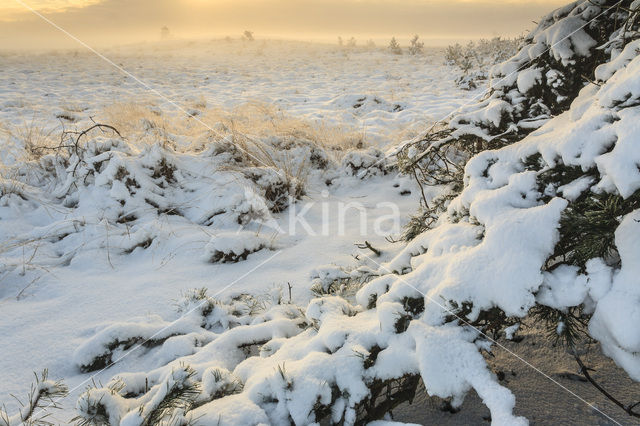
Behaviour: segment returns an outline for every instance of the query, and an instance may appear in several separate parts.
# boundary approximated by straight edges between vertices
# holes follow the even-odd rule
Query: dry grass
[[[240,106],[228,112],[220,109],[210,109],[203,115],[202,120],[209,125],[219,123],[229,127],[235,132],[262,138],[277,137],[286,142],[293,143],[297,141],[308,141],[321,148],[331,151],[345,151],[363,146],[365,142],[360,130],[342,126],[333,126],[289,116],[275,106],[256,102],[252,102]]]
[[[162,130],[166,134],[168,124],[164,116],[160,111],[155,109],[151,103],[115,103],[105,108],[101,113],[96,121],[109,124],[117,128],[126,139],[140,143],[144,142],[139,139],[147,132],[152,129]]]
[[[55,127],[47,127],[39,124],[35,116],[29,122],[25,121],[22,125],[16,126],[10,126],[0,122],[0,139],[3,143],[5,149],[8,147],[14,147],[14,155],[18,158],[26,160],[36,160],[46,153],[47,149],[59,145],[59,133]],[[21,150],[23,155],[17,154]]]
[[[190,116],[178,111],[164,112],[150,102],[114,104],[105,109],[98,117],[98,121],[114,125],[128,141],[140,147],[159,142],[179,151],[198,151],[206,148],[207,144],[224,140],[231,141],[243,154],[246,160],[243,166],[270,167],[289,180],[304,183],[309,172],[309,164],[288,150],[293,147],[304,146],[321,149],[332,159],[338,161],[349,151],[367,146],[365,130],[329,125],[290,116],[275,106],[257,102],[251,102],[229,110],[216,107],[208,107],[205,98],[198,98],[187,103],[184,108],[194,115]]]
[[[143,134],[155,128],[162,133],[184,136],[196,139],[204,134],[211,133],[214,140],[230,135],[242,145],[244,140],[277,138],[284,144],[304,141],[331,152],[341,152],[364,147],[366,143],[362,129],[357,129],[341,126],[333,126],[289,116],[275,106],[256,102],[251,102],[229,110],[216,107],[207,108],[207,103],[203,97],[192,101],[184,106],[187,111],[194,112],[192,117],[180,112],[163,112],[150,102],[113,104],[105,109],[99,117],[100,121],[115,126],[126,138],[140,142],[146,140]]]
[[[245,167],[267,167],[273,169],[290,183],[290,188],[301,188],[294,193],[302,192],[312,167],[309,157],[311,151],[338,163],[348,151],[367,147],[366,130],[343,126],[334,126],[288,115],[274,105],[252,102],[230,109],[207,106],[206,99],[200,97],[188,101],[184,106],[191,116],[181,111],[164,111],[151,101],[118,103],[110,105],[94,117],[95,122],[108,124],[116,128],[134,149],[143,149],[148,146],[159,144],[166,148],[182,152],[199,152],[218,142],[231,143],[242,153],[243,163],[229,164],[228,168],[242,172]],[[35,164],[45,154],[54,153],[61,144],[61,133],[65,130],[82,130],[83,123],[72,124],[73,129],[57,127],[44,127],[35,116],[20,126],[0,126],[0,138],[7,153],[10,146],[12,160],[0,159],[0,177],[4,182],[4,192],[21,192],[19,187],[7,188],[10,182],[22,180],[15,176],[15,165],[20,164],[24,172],[24,165]],[[69,108],[80,111],[81,107]]]
[[[19,126],[9,126],[0,122],[0,197],[9,194],[14,194],[24,199],[28,198],[25,193],[26,185],[20,179],[21,175],[26,173],[31,167],[46,151],[45,147],[51,147],[54,143],[53,130],[37,125],[34,118],[30,122],[26,122]],[[4,252],[0,245],[0,253]]]

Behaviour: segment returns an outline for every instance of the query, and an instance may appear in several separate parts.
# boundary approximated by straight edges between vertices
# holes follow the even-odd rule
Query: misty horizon
[[[313,0],[309,1],[278,0],[272,1],[244,0],[237,2],[219,1],[214,4],[200,0],[139,0],[126,2],[122,0],[37,2],[5,0],[0,2],[0,49],[22,49],[77,48],[82,46],[36,14],[40,14],[74,36],[93,46],[104,47],[160,40],[160,28],[167,26],[173,39],[205,39],[231,37],[239,38],[244,30],[252,30],[258,39],[283,39],[335,43],[339,36],[346,40],[354,36],[361,44],[372,38],[376,43],[387,42],[393,35],[401,42],[407,42],[413,34],[418,34],[428,46],[443,46],[454,42],[499,36],[512,37],[524,34],[535,26],[535,20],[551,7],[558,7],[566,2],[555,0],[547,0],[535,2],[509,1],[510,2],[458,0],[450,2],[436,1],[360,1],[350,0],[345,2]],[[71,7],[52,8],[51,4],[71,4]]]

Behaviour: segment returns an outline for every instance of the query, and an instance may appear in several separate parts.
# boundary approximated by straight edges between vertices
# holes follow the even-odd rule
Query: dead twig
[[[621,408],[630,416],[640,418],[640,413],[632,410],[639,405],[640,405],[640,401],[630,405],[626,405],[613,396],[605,389],[591,377],[589,371],[595,371],[585,365],[579,356],[574,352],[574,357],[580,368],[580,371],[589,382],[601,393],[611,401],[615,404]]]
[[[81,131],[63,130],[61,137],[61,142],[67,138],[71,139],[71,145],[62,145],[63,141],[61,144],[59,147],[66,147],[72,149],[78,159],[74,167],[72,174],[75,176],[77,168],[81,164],[80,142],[81,138],[86,135],[90,132],[95,129],[99,129],[104,132],[104,128],[112,131],[116,134],[122,139],[124,139],[119,131],[113,126],[105,124],[97,123]]]
[[[363,242],[365,243],[358,244],[354,244],[357,245],[355,246],[361,249],[368,249],[372,251],[377,257],[381,256],[381,252],[380,250],[375,248],[367,241]]]

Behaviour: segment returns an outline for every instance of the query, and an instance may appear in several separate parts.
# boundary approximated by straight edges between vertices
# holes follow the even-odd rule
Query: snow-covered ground
[[[102,52],[110,60],[168,98],[163,99],[94,54],[83,50],[33,55],[0,55],[3,72],[0,76],[0,121],[16,126],[36,120],[38,125],[57,124],[60,116],[81,119],[95,114],[104,107],[125,102],[150,102],[161,108],[173,109],[170,100],[189,110],[202,105],[228,110],[248,102],[262,102],[282,108],[287,113],[313,121],[321,120],[323,124],[353,127],[364,133],[369,140],[384,143],[395,137],[423,130],[427,124],[446,115],[472,95],[455,89],[451,68],[443,66],[444,61],[440,50],[428,50],[425,55],[392,55],[384,48],[342,48],[338,46],[285,41],[257,41],[251,42],[214,40],[210,42],[173,42],[128,46]]]
[[[318,172],[309,175],[304,196],[263,228],[249,225],[248,237],[227,221],[222,227],[192,219],[196,213],[157,216],[140,229],[124,220],[114,227],[110,219],[114,206],[107,201],[119,187],[109,180],[110,192],[79,192],[79,209],[46,203],[47,192],[32,194],[18,210],[12,202],[0,205],[0,334],[0,395],[26,394],[33,372],[49,367],[51,377],[64,379],[73,391],[54,420],[64,423],[73,416],[73,406],[91,374],[81,374],[74,362],[74,351],[108,324],[140,317],[173,319],[179,317],[171,302],[190,289],[204,287],[221,298],[242,292],[267,293],[280,285],[286,294],[291,283],[293,300],[306,304],[315,270],[327,264],[349,267],[357,256],[371,251],[353,246],[366,240],[383,252],[382,260],[389,260],[394,249],[384,236],[398,234],[398,229],[375,233],[379,221],[393,213],[390,203],[396,206],[403,222],[418,208],[419,191],[410,180],[382,174],[363,180],[347,161],[329,175]],[[276,117],[287,116],[289,132],[301,125],[329,129],[327,139],[353,133],[359,136],[358,148],[385,148],[412,136],[479,93],[458,90],[440,52],[432,50],[421,56],[395,56],[382,49],[342,49],[336,46],[274,41],[214,41],[130,46],[105,52],[106,56],[163,95],[158,96],[95,55],[85,52],[62,52],[37,55],[0,55],[0,121],[5,131],[0,139],[3,170],[13,170],[20,163],[24,141],[55,143],[62,128],[81,130],[91,125],[91,117],[105,124],[115,108],[122,122],[132,105],[143,105],[167,121],[179,118],[184,134],[178,135],[172,122],[172,142],[194,143],[202,132],[220,128],[210,114],[232,114],[249,103],[277,111]],[[239,263],[210,263],[217,249],[233,249],[235,235],[246,240],[237,250],[263,248]],[[105,382],[120,371],[144,371],[156,366],[134,354],[93,379]],[[223,186],[222,178],[204,159],[188,173],[203,175],[196,194],[202,195],[202,185]],[[311,228],[279,234],[273,228],[290,229],[291,214],[301,213]],[[338,228],[340,208],[351,203],[364,208],[364,220],[355,208],[346,212],[343,233]],[[154,151],[131,152],[123,150],[122,162],[153,157]],[[18,406],[10,398],[1,398],[11,413]],[[179,199],[186,203],[197,200],[179,192]],[[190,120],[181,108],[198,118]],[[244,130],[252,128],[250,121],[242,124]]]

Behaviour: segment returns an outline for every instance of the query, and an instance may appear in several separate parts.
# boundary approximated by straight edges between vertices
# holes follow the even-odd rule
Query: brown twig
[[[81,158],[80,151],[80,139],[91,131],[97,128],[101,130],[105,129],[109,129],[115,133],[121,138],[123,138],[119,131],[115,127],[105,124],[97,123],[80,132],[76,131],[70,131],[64,130],[61,137],[61,141],[65,139],[68,135],[72,141],[72,145],[65,146],[73,149],[78,159],[78,161],[75,166],[72,173],[75,177],[75,175],[77,168],[81,162],[80,159]],[[77,135],[74,141],[72,135]],[[62,148],[62,141],[61,146]]]
[[[365,243],[360,244],[356,244],[357,247],[361,249],[368,249],[372,251],[375,255],[379,257],[381,255],[381,251],[375,248],[367,241],[363,242]]]
[[[634,404],[626,405],[621,402],[613,396],[605,389],[593,379],[589,373],[590,370],[593,371],[593,369],[588,368],[583,362],[578,355],[574,351],[574,357],[580,368],[580,371],[589,382],[599,391],[606,397],[615,404],[624,410],[629,416],[636,417],[640,418],[640,413],[633,411],[636,406],[640,405],[640,401]]]

